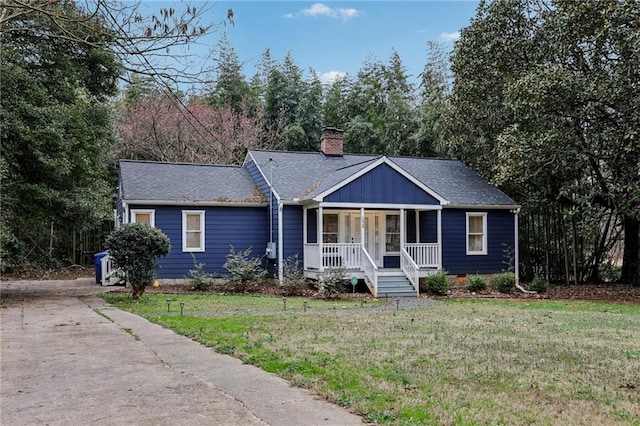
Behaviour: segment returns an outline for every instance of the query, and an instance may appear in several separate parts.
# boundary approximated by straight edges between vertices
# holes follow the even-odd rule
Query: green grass
[[[353,310],[360,302],[309,300],[309,312],[302,313],[302,299],[290,298],[291,310],[283,313],[281,298],[234,296],[179,296],[151,295],[136,303],[125,297],[105,295],[109,301],[225,353],[288,379],[298,386],[310,388],[329,399],[363,415],[366,421],[393,425],[442,424],[473,425],[498,424],[577,424],[640,425],[640,306],[594,302],[552,301],[513,302],[455,299],[441,302],[438,306],[413,310],[369,311]],[[177,312],[166,313],[166,297],[175,298],[194,308],[181,316]]]

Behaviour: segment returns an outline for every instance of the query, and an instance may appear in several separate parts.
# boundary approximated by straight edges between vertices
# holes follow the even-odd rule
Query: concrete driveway
[[[306,391],[292,386],[285,380],[210,349],[136,316],[108,306],[96,295],[105,290],[89,278],[71,281],[6,281],[0,283],[0,425],[59,425],[82,424],[111,425],[362,425],[361,418]]]

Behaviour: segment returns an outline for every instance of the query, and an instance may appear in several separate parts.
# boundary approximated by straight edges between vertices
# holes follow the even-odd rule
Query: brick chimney
[[[334,156],[339,157],[343,156],[343,130],[330,127],[324,127],[321,137],[321,151],[327,156]]]

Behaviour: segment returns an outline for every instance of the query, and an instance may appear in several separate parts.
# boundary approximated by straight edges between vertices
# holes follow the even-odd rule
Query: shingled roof
[[[290,152],[259,150],[249,150],[249,157],[253,159],[268,180],[272,177],[274,190],[284,200],[308,200],[331,188],[370,165],[382,157],[374,155],[346,154],[342,156],[327,156],[320,152]],[[517,206],[516,202],[472,170],[459,161],[448,159],[401,157],[388,157],[389,161],[402,169],[416,180],[433,191],[452,205],[477,206]]]
[[[166,202],[240,204],[266,204],[266,199],[259,190],[246,168],[235,166],[227,166],[181,163],[173,163],[120,160],[120,175],[122,194],[122,199],[129,200],[159,202]]]

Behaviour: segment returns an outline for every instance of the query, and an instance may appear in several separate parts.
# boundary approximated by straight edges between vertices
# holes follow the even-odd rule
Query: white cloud
[[[443,41],[448,42],[457,41],[460,37],[460,33],[461,32],[458,31],[451,33],[444,32],[440,34],[439,39]]]
[[[333,8],[322,3],[316,3],[308,8],[302,10],[296,14],[288,13],[283,16],[286,18],[293,18],[297,16],[326,17],[337,19],[341,19],[345,21],[355,18],[363,13],[355,8]]]
[[[330,72],[323,73],[319,76],[319,80],[324,84],[330,84],[339,79],[344,78],[348,75],[346,72],[336,71],[328,71]]]

